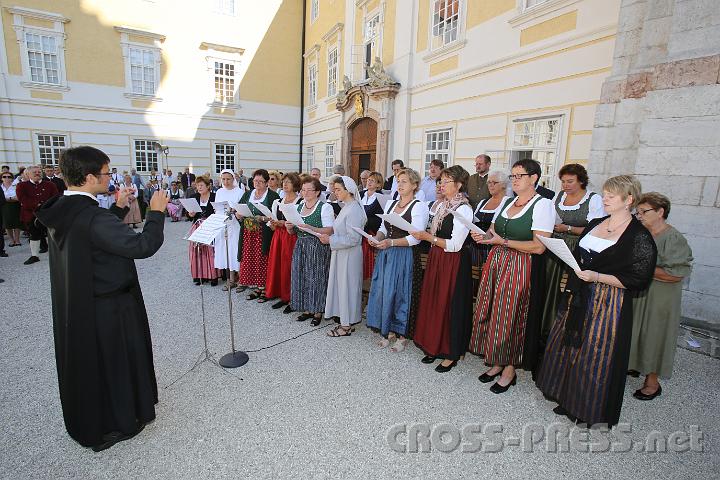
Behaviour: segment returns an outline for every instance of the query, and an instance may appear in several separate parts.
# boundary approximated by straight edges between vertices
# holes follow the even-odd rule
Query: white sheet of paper
[[[376,239],[371,235],[365,232],[364,230],[357,227],[350,227],[354,230],[369,240],[371,244],[376,244],[378,243]]]
[[[264,216],[271,218],[275,221],[277,221],[277,217],[273,214],[271,210],[267,208],[264,204],[260,203],[256,203],[258,204],[253,204],[256,208],[262,212]]]
[[[225,210],[229,205],[227,201],[222,201],[218,202],[211,202],[215,212],[218,213],[224,213]]]
[[[544,244],[547,249],[549,250],[575,271],[580,271],[581,269],[564,240],[536,235],[540,242]]]
[[[296,228],[305,232],[312,235],[319,237],[323,234],[321,234],[311,230],[296,226]]]
[[[297,225],[305,223],[297,210],[297,206],[294,204],[282,204],[282,203],[278,205],[281,210],[287,221],[294,225]]]
[[[245,204],[236,204],[232,207],[238,213],[244,217],[254,217],[254,215],[247,205]]]
[[[199,204],[195,198],[186,198],[184,199],[179,199],[180,203],[184,207],[186,211],[196,213],[203,212]]]
[[[418,229],[399,215],[393,212],[388,214],[377,214],[377,216],[386,221],[392,225],[401,229],[409,233],[418,231]]]
[[[213,214],[201,223],[199,228],[194,231],[186,240],[207,245],[211,245],[213,242],[222,231],[225,224],[226,216],[223,214]]]
[[[472,232],[482,235],[486,233],[481,229],[475,225],[468,219],[458,212],[454,210],[450,210],[450,213]]]

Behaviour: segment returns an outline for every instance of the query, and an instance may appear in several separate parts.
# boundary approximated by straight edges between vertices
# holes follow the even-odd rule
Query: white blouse
[[[601,195],[595,193],[590,200],[588,214],[586,218],[588,222],[596,218],[601,218],[607,215],[604,209]],[[565,192],[558,192],[552,201],[554,205],[558,195],[562,195],[558,204],[557,203],[559,209],[563,211],[569,211],[578,210],[582,204],[586,201],[592,192],[588,189],[584,196],[576,205],[568,206],[564,205],[564,202],[567,196]],[[562,222],[556,211],[556,224],[562,223]]]
[[[532,215],[532,223],[531,230],[552,233],[554,229],[556,213],[554,205],[552,201],[546,198],[540,198],[535,204]],[[496,223],[497,218],[501,215],[505,218],[510,219],[515,219],[520,217],[525,214],[530,207],[540,195],[536,194],[516,215],[511,218],[507,215],[507,210],[512,207],[514,201],[508,205],[506,209],[500,209],[496,210],[492,223]]]
[[[13,184],[9,187],[5,188],[4,184],[1,184],[4,195],[6,199],[7,200],[8,200],[12,198],[16,198],[16,188],[15,184]]]
[[[323,228],[332,227],[335,219],[334,212],[332,206],[327,203],[322,203],[321,218],[322,226]],[[313,208],[308,214],[304,215],[300,212],[301,217],[305,218],[313,214],[321,202],[318,201]],[[300,211],[302,212],[302,208]],[[304,202],[301,203],[304,204]]]
[[[366,206],[366,205],[370,205],[376,200],[378,191],[377,193],[377,191],[372,194],[373,195],[368,195],[367,192],[363,196],[360,200],[359,204]]]
[[[488,201],[483,204],[478,204],[478,205],[474,213],[476,215],[479,213],[496,213],[505,203],[508,199],[508,197],[504,196],[503,197],[498,205],[495,209],[489,209],[481,208],[481,206],[487,205]]]
[[[578,245],[587,251],[600,252],[614,245],[617,242],[614,240],[610,240],[594,236],[590,234],[586,234],[580,241]]]
[[[446,252],[458,252],[462,247],[469,233],[469,229],[464,225],[453,215],[453,229],[450,239],[445,239],[446,246],[444,250]],[[473,213],[472,208],[467,204],[463,204],[456,209],[456,211],[467,219],[472,221]],[[449,212],[448,215],[452,215]]]
[[[427,204],[423,202],[417,201],[411,211],[411,223],[416,231],[424,231],[426,226],[428,223],[429,213]],[[404,237],[410,247],[418,244],[421,242],[410,234]],[[387,214],[391,213],[394,201],[388,201],[382,213]],[[385,227],[385,222],[381,220],[381,225],[378,231],[383,233],[386,238],[388,233]],[[399,214],[401,216],[405,214],[412,203],[411,201]]]
[[[298,195],[292,202],[288,202],[284,201],[284,196],[279,199],[274,200],[272,205],[271,208],[272,213],[277,217],[278,212],[280,203],[281,204],[296,204],[300,203],[301,197]]]

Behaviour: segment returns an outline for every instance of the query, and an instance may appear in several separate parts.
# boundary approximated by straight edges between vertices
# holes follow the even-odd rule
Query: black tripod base
[[[237,351],[226,354],[220,358],[219,363],[222,367],[227,368],[235,368],[240,367],[246,364],[249,360],[249,356],[244,352],[240,351]]]

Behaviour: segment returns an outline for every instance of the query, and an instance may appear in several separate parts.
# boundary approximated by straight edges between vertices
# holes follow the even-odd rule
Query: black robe
[[[37,212],[37,218],[48,228],[49,258],[55,351],[60,397],[66,428],[71,437],[84,446],[94,446],[103,442],[103,435],[111,432],[134,433],[140,425],[154,420],[157,393],[148,320],[133,258],[150,258],[163,244],[164,213],[149,210],[142,233],[137,233],[121,222],[128,210],[114,206],[107,211],[86,195],[57,196],[46,203]]]

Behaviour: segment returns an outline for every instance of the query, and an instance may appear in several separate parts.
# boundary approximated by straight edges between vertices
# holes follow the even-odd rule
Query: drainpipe
[[[301,79],[300,102],[300,118],[299,141],[299,154],[298,173],[303,173],[303,155],[304,113],[304,98],[305,88],[304,77],[305,56],[304,58],[305,48],[306,22],[306,4],[307,4],[306,0],[302,0],[303,4],[302,23],[301,56]]]

